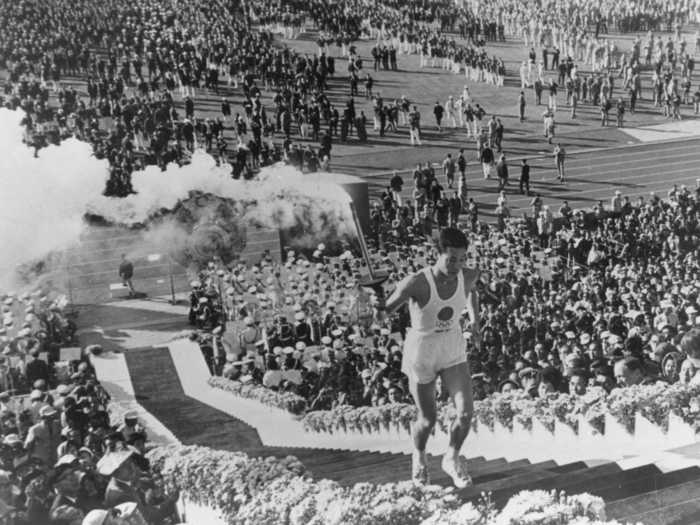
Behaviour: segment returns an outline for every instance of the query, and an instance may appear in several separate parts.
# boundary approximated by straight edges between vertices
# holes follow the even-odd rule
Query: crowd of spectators
[[[11,293],[2,295],[3,324],[0,342],[0,502],[0,524],[5,525],[147,525],[180,523],[174,507],[177,495],[165,496],[158,479],[151,475],[145,454],[147,437],[134,412],[125,412],[118,422],[109,412],[109,396],[97,380],[88,356],[101,350],[96,344],[83,349],[74,346],[75,325],[67,316],[64,298],[49,299],[50,294],[39,291],[17,296]]]
[[[402,125],[420,128],[408,99],[384,103],[353,44],[359,39],[373,40],[374,71],[396,69],[401,54],[421,54],[421,64],[466,74],[467,79],[503,85],[504,63],[484,51],[485,42],[521,37],[532,51],[520,71],[523,87],[550,92],[550,110],[555,111],[558,84],[575,112],[576,100],[600,105],[602,122],[613,98],[616,69],[632,112],[642,95],[641,69],[653,67],[651,99],[670,117],[678,116],[678,104],[700,101],[690,90],[695,60],[681,34],[681,25],[695,20],[694,4],[686,0],[632,4],[620,1],[562,3],[476,2],[460,7],[454,2],[320,0],[251,4],[243,0],[183,1],[110,2],[25,0],[7,3],[0,15],[0,68],[4,72],[2,100],[7,107],[25,110],[26,141],[37,150],[71,136],[90,142],[97,157],[110,160],[107,195],[122,196],[131,193],[130,174],[144,166],[187,162],[191,151],[200,146],[231,165],[233,177],[251,177],[254,169],[284,159],[305,170],[329,169],[333,140],[347,141],[354,129],[360,141],[366,140],[367,118],[354,107],[360,83],[374,107],[374,127],[381,135]],[[371,212],[370,249],[374,264],[389,272],[387,288],[433,260],[432,231],[455,224],[469,232],[471,264],[481,269],[482,346],[474,346],[465,332],[476,398],[498,391],[522,390],[535,397],[556,391],[583,394],[592,383],[606,389],[650,382],[688,382],[700,379],[699,301],[698,233],[699,191],[674,187],[663,201],[657,194],[633,201],[618,194],[586,215],[562,208],[560,220],[534,199],[532,220],[512,220],[503,212],[497,228],[480,223],[478,205],[466,196],[463,152],[443,164],[447,189],[429,164],[415,169],[412,201],[401,200],[403,181],[397,174]],[[0,524],[48,524],[177,523],[176,494],[165,495],[144,456],[147,437],[132,411],[115,425],[108,413],[109,397],[97,381],[85,350],[75,351],[75,328],[62,299],[36,293],[2,295],[0,338]],[[265,257],[256,266],[211,264],[192,285],[190,320],[212,374],[304,396],[313,411],[342,405],[371,406],[410,401],[401,366],[401,345],[410,321],[404,308],[383,324],[374,322],[373,294],[359,284],[367,266],[348,249],[334,256],[320,244],[315,251],[288,254],[282,266]],[[482,145],[501,150],[498,126],[477,129],[484,110],[470,107],[468,90],[434,114],[460,120]],[[318,30],[318,54],[312,57],[275,44],[273,32],[295,39],[309,24]],[[335,56],[348,57],[349,98],[339,107],[328,83],[336,75]],[[610,29],[651,32],[623,54],[612,40],[599,37]],[[202,92],[221,97],[219,118],[201,119],[195,110]],[[244,102],[238,112],[220,90],[241,89]],[[292,144],[294,135],[320,142],[318,151]],[[543,72],[552,69],[560,76],[545,87]],[[591,67],[590,75],[578,75],[575,61]],[[262,90],[272,92],[272,107],[262,104]],[[654,36],[658,30],[675,31],[675,39]],[[236,143],[230,147],[223,131],[230,130]],[[457,45],[453,31],[468,41]]]
[[[481,301],[482,347],[477,349],[467,342],[477,399],[496,391],[523,389],[536,396],[548,391],[583,393],[589,384],[599,384],[610,390],[617,386],[656,381],[691,381],[697,368],[680,347],[682,336],[698,323],[700,283],[698,260],[699,189],[673,187],[665,200],[654,194],[631,201],[616,193],[607,206],[601,202],[592,213],[572,213],[556,220],[543,235],[531,221],[508,219],[503,230],[481,223],[457,223],[470,234],[470,263],[483,271],[477,286]],[[334,258],[321,246],[312,253],[288,253],[285,265],[275,265],[270,258],[250,267],[240,264],[231,269],[212,263],[193,286],[192,323],[209,320],[200,342],[213,374],[305,396],[313,410],[344,404],[375,405],[407,399],[406,380],[400,371],[401,345],[409,320],[406,310],[398,312],[387,325],[373,322],[373,295],[358,284],[366,269],[363,261],[347,251]],[[411,203],[400,205],[394,201],[384,218],[387,229],[370,236],[371,252],[376,267],[389,270],[388,290],[403,277],[432,261],[436,254],[424,234],[415,232],[402,238],[393,226],[403,216],[414,217]]]
[[[67,377],[69,363],[61,353],[62,348],[71,347],[75,344],[76,327],[71,313],[67,308],[67,297],[54,295],[40,291],[30,293],[16,294],[11,292],[0,294],[3,321],[0,329],[0,390],[12,392],[16,394],[28,394],[36,380],[41,380],[47,385],[55,385],[58,381]]]
[[[397,54],[420,53],[421,64],[464,73],[468,81],[488,81],[498,86],[504,85],[504,60],[486,55],[484,43],[522,37],[532,49],[520,76],[539,93],[566,89],[567,104],[589,101],[601,107],[601,119],[621,101],[614,100],[614,81],[609,71],[618,70],[631,112],[641,95],[640,69],[653,64],[652,98],[668,117],[680,118],[679,105],[700,102],[691,88],[694,61],[679,29],[696,15],[689,2],[647,2],[633,11],[623,2],[611,1],[605,10],[590,2],[568,4],[567,9],[511,3],[458,5],[453,2],[344,1],[336,5],[320,0],[309,2],[288,1],[260,5],[238,0],[220,0],[205,4],[180,1],[166,6],[156,0],[148,1],[136,8],[121,0],[105,5],[60,1],[47,5],[29,0],[12,4],[0,14],[0,67],[4,72],[3,104],[26,110],[26,140],[37,149],[73,135],[92,144],[97,157],[109,159],[110,176],[104,193],[122,197],[132,192],[130,174],[148,165],[186,164],[194,147],[203,147],[218,159],[230,163],[233,177],[251,177],[256,169],[283,159],[307,171],[329,170],[333,141],[346,142],[354,132],[360,144],[367,141],[367,115],[355,105],[363,84],[365,97],[373,101],[374,130],[381,136],[407,124],[414,144],[420,145],[421,116],[407,99],[386,100],[373,90],[374,81],[353,44],[360,38],[377,41],[372,51],[375,69],[397,69]],[[644,43],[637,37],[631,51],[623,54],[612,40],[598,37],[610,26],[622,30],[674,30],[675,43],[650,34]],[[466,126],[476,139],[479,107],[471,108],[468,92],[441,106],[440,115]],[[319,54],[311,57],[275,43],[274,32],[293,39],[308,27],[317,31]],[[221,96],[220,115],[202,118],[200,96]],[[329,89],[329,79],[336,76],[349,79],[349,96],[342,102]],[[346,71],[336,71],[334,46],[348,59]],[[558,82],[548,82],[540,74],[548,69],[548,56],[553,70],[559,70]],[[588,76],[578,73],[574,61],[590,65],[594,71]],[[240,109],[231,106],[232,89],[244,96]],[[293,137],[318,143],[318,147],[294,145]],[[272,95],[272,105],[262,104],[263,90]],[[536,64],[535,47],[541,49],[543,60]],[[457,44],[458,33],[468,44]]]
[[[38,150],[72,136],[92,143],[97,158],[108,158],[111,171],[105,194],[122,197],[132,192],[130,174],[148,164],[164,167],[169,163],[186,163],[194,147],[203,147],[217,158],[231,164],[233,177],[250,177],[255,169],[284,159],[311,171],[328,167],[333,138],[345,141],[354,129],[360,141],[366,140],[364,113],[354,110],[360,82],[371,98],[373,82],[351,42],[361,34],[355,23],[365,15],[373,21],[360,24],[378,38],[375,62],[390,60],[395,69],[397,52],[419,52],[448,68],[460,63],[475,71],[473,80],[503,78],[503,62],[474,47],[461,47],[439,31],[449,18],[459,13],[446,2],[424,11],[417,3],[405,7],[395,2],[377,3],[377,10],[365,6],[356,14],[349,3],[341,13],[322,2],[302,6],[292,2],[270,7],[255,7],[239,0],[222,0],[204,5],[182,2],[166,6],[155,0],[136,7],[122,1],[97,6],[88,2],[55,2],[50,5],[29,1],[12,4],[0,14],[0,67],[4,72],[2,104],[25,110],[26,141]],[[312,57],[275,44],[271,29],[276,23],[289,38],[297,35],[308,16],[324,35],[333,30],[348,59],[349,98],[337,108],[329,95],[328,79],[336,75],[335,60],[322,37],[322,53]],[[196,99],[202,95],[221,96],[220,115],[202,119]],[[311,138],[321,146],[308,152],[292,144],[292,134],[302,139]],[[243,93],[243,103],[237,112],[229,99],[232,89]],[[272,107],[262,104],[262,90],[272,93]],[[475,28],[492,26],[469,15]],[[477,45],[481,29],[473,29]],[[411,49],[399,44],[410,39]]]

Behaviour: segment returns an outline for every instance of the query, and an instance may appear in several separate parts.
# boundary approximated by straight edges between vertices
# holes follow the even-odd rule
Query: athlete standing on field
[[[411,324],[404,345],[402,371],[408,376],[411,394],[415,401],[418,413],[412,434],[415,448],[413,454],[412,479],[419,484],[429,484],[429,476],[425,450],[427,441],[436,421],[436,400],[435,381],[439,375],[455,406],[457,416],[450,430],[450,445],[442,461],[442,467],[460,489],[473,484],[466,468],[466,459],[460,456],[460,449],[468,434],[473,410],[472,384],[460,319],[462,313],[466,307],[472,321],[471,327],[472,341],[480,345],[480,330],[478,297],[473,291],[479,275],[478,270],[466,268],[468,242],[464,233],[457,228],[446,228],[441,231],[438,245],[439,257],[435,264],[404,279],[383,305],[379,305],[380,317],[383,310],[390,314],[408,301]]]

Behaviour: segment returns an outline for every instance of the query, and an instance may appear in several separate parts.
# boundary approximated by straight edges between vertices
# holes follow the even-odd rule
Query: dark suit
[[[26,376],[29,384],[33,384],[36,380],[41,379],[48,383],[49,377],[49,368],[47,363],[40,359],[36,358],[32,361],[26,365]]]

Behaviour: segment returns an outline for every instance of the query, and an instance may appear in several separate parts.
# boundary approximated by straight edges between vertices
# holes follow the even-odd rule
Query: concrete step
[[[700,522],[700,497],[696,497],[661,508],[648,511],[644,513],[633,515],[625,518],[625,523],[642,523],[645,525],[698,525]],[[631,519],[635,521],[626,521]]]
[[[614,501],[627,498],[636,495],[651,492],[687,482],[700,479],[700,467],[693,466],[671,472],[663,473],[657,473],[646,476],[638,476],[628,480],[624,483],[607,489],[605,494],[600,495],[606,498],[606,501]]]
[[[567,463],[569,464],[560,465],[547,469],[558,474],[563,474],[572,472],[576,471],[585,470],[589,468],[584,461],[576,461],[578,462]]]
[[[530,482],[523,486],[515,484],[509,487],[494,491],[493,496],[494,501],[498,504],[504,505],[511,496],[521,490],[549,490],[553,488],[565,490],[569,493],[575,493],[568,488],[573,485],[584,485],[586,481],[591,480],[595,482],[605,476],[618,473],[622,471],[621,467],[615,463],[611,462],[598,466],[561,474],[551,478]],[[575,492],[581,492],[580,489]]]
[[[545,468],[526,467],[521,469],[513,469],[506,472],[500,479],[486,480],[485,478],[473,477],[474,482],[474,486],[460,492],[460,495],[463,499],[472,500],[478,499],[482,492],[491,492],[508,490],[514,493],[523,490],[519,487],[529,487],[532,483],[549,480],[557,476]]]
[[[690,481],[676,485],[611,502],[606,505],[606,512],[609,518],[624,521],[639,521],[638,516],[649,512],[653,512],[672,507],[696,500],[700,497],[700,479]]]
[[[645,465],[632,469],[619,471],[595,477],[584,477],[575,473],[569,476],[569,480],[563,479],[561,489],[565,488],[568,493],[577,493],[588,492],[606,498],[606,502],[612,499],[612,494],[629,487],[631,483],[657,475],[661,475],[661,471],[654,465]],[[619,497],[624,497],[640,493],[636,491]]]
[[[535,472],[544,472],[549,478],[556,475],[546,469],[556,466],[556,462],[552,461],[548,461],[532,464],[522,459],[517,461],[508,463],[502,468],[495,471],[481,472],[478,468],[469,472],[472,476],[475,486],[488,485],[493,487],[493,491],[501,487],[504,483],[511,484],[518,480],[511,480],[511,478]]]
[[[339,450],[332,456],[320,455],[316,457],[312,456],[308,458],[305,462],[307,466],[319,472],[323,471],[336,470],[341,467],[366,467],[386,461],[398,456],[403,456],[402,454],[398,454],[375,452],[368,452],[362,455],[358,455],[356,451],[345,451]]]

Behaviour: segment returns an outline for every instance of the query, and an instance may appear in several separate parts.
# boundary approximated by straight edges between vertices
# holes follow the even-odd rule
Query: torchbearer
[[[466,344],[460,323],[460,313],[466,309],[471,319],[471,337],[475,344],[480,345],[481,337],[478,298],[474,290],[479,274],[478,270],[466,268],[468,241],[463,232],[456,228],[446,228],[441,231],[438,245],[439,257],[435,264],[405,278],[385,302],[379,297],[379,318],[395,311],[407,302],[412,325],[407,334],[402,359],[402,371],[408,376],[410,391],[416,403],[418,414],[412,433],[414,448],[412,463],[412,477],[415,483],[425,485],[430,483],[426,453],[426,445],[436,421],[436,378],[440,377],[456,408],[456,417],[451,427],[449,448],[442,460],[442,468],[453,480],[456,487],[463,488],[473,484],[467,470],[466,459],[459,453],[468,434],[473,411],[473,398],[471,376],[467,359]]]

